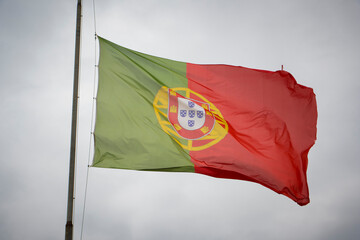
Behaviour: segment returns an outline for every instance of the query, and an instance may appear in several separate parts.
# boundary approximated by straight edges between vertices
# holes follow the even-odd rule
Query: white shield
[[[189,130],[196,130],[200,128],[204,125],[205,121],[205,112],[204,108],[199,105],[194,101],[189,99],[182,98],[178,98],[178,119],[179,123],[184,129]]]

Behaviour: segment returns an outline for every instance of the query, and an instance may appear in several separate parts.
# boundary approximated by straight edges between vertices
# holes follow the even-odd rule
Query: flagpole
[[[77,118],[78,112],[78,96],[79,68],[80,46],[81,22],[81,0],[78,0],[77,5],[76,35],[75,50],[74,75],[73,95],[72,112],[71,140],[70,154],[69,171],[68,201],[67,206],[67,217],[65,233],[65,240],[73,240],[73,213],[74,199],[75,171],[76,149]]]

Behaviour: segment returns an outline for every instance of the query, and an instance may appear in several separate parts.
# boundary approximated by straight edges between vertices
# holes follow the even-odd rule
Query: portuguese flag
[[[96,99],[95,149],[92,167],[98,167],[152,171],[193,172],[220,178],[239,179],[258,183],[292,199],[300,205],[309,204],[309,195],[306,175],[309,150],[315,142],[317,117],[316,99],[312,89],[298,84],[291,74],[285,71],[274,72],[227,65],[201,65],[174,61],[145,54],[122,47],[99,37],[100,49],[98,93]]]

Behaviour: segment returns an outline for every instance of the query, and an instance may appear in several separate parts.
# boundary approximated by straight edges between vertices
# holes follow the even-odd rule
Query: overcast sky
[[[211,178],[203,175],[186,173],[158,173],[92,168],[90,170],[83,239],[93,240],[134,239],[248,239],[252,240],[265,239],[360,239],[360,1],[165,1],[97,0],[96,5],[96,25],[98,35],[123,46],[157,56],[193,63],[221,63],[274,71],[279,70],[281,65],[295,77],[299,83],[313,88],[317,98],[319,116],[318,121],[318,140],[309,153],[308,179],[311,203],[302,208],[291,200],[258,184],[242,181]],[[0,113],[1,119],[0,132],[0,239],[64,239],[66,217],[75,35],[76,1],[34,0],[0,0]],[[91,107],[94,82],[94,27],[92,1],[86,0],[83,4],[83,17],[77,167],[77,178],[74,237],[79,240],[90,136]]]

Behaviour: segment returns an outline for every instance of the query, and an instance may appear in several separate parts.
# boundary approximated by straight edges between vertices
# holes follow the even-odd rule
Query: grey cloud
[[[91,168],[84,226],[84,239],[169,239],[358,239],[360,219],[359,171],[360,113],[360,67],[360,28],[360,5],[358,1],[251,1],[142,1],[96,1],[97,34],[121,45],[151,54],[177,60],[198,63],[223,63],[277,71],[282,64],[293,74],[299,83],[314,88],[317,98],[319,115],[317,143],[310,152],[308,174],[311,203],[301,208],[290,200],[259,185],[246,182],[211,178],[202,175],[178,173],[155,173]],[[1,109],[0,142],[2,156],[0,160],[0,235],[5,239],[63,239],[65,230],[74,48],[76,1],[16,1],[0,1],[0,30],[3,34],[0,40],[0,105]],[[76,204],[75,215],[75,238],[79,238],[87,161],[91,114],[94,55],[94,41],[92,3],[84,0],[81,72]]]

